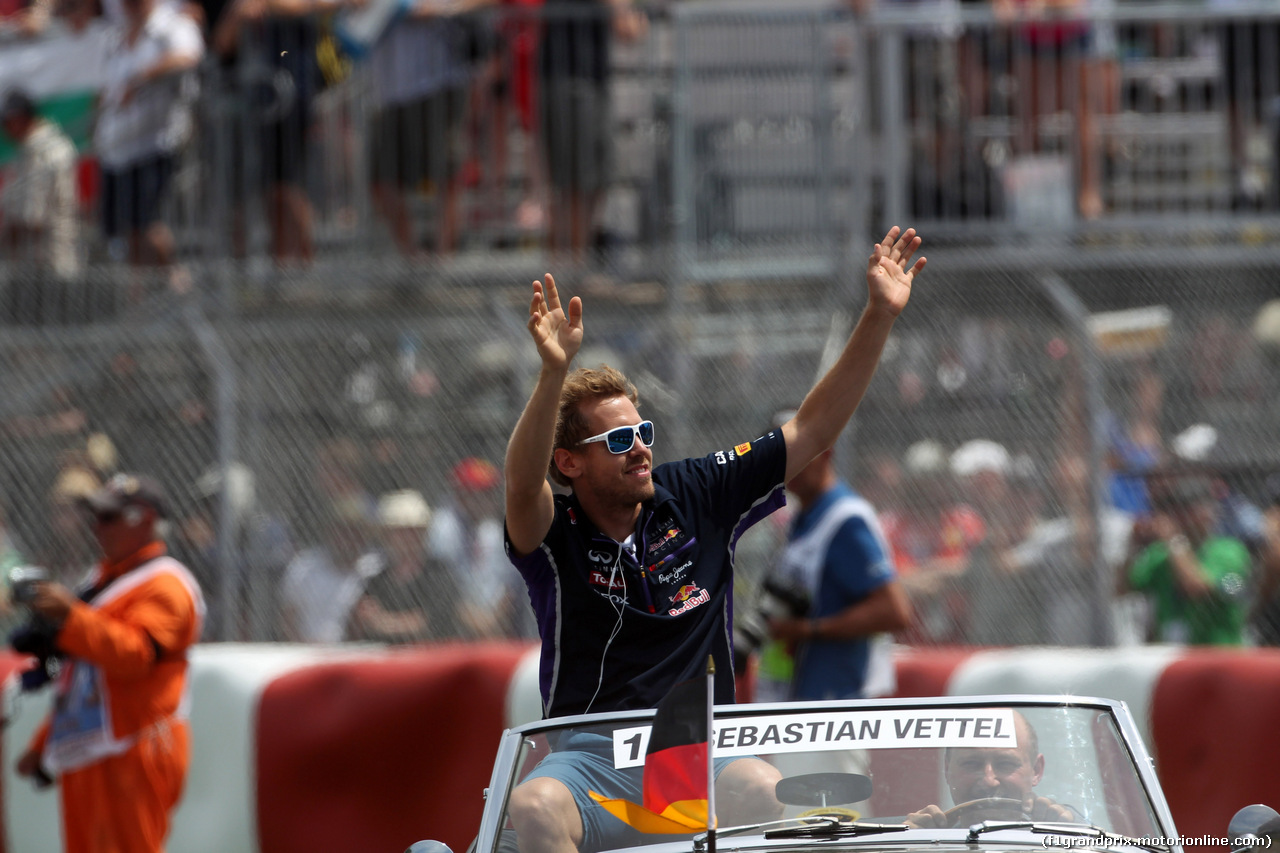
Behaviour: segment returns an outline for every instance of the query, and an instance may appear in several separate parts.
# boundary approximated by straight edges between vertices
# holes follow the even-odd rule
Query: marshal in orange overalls
[[[31,748],[40,750],[45,768],[59,776],[66,853],[160,853],[167,834],[171,811],[180,797],[189,760],[190,735],[187,720],[187,650],[199,637],[204,607],[199,587],[185,567],[165,555],[163,543],[152,543],[122,565],[102,565],[90,582],[95,587],[110,579],[88,602],[74,604],[55,641],[67,658],[59,674],[53,712],[34,738]]]

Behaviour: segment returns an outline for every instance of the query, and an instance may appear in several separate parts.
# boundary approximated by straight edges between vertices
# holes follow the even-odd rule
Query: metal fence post
[[[1101,381],[1102,369],[1098,352],[1087,326],[1088,311],[1081,299],[1059,275],[1048,273],[1037,277],[1037,282],[1070,333],[1074,352],[1078,354],[1081,370],[1083,418],[1087,431],[1090,513],[1093,519],[1092,567],[1090,638],[1092,645],[1101,647],[1114,645],[1114,628],[1111,617],[1111,592],[1114,582],[1112,571],[1107,564],[1102,547],[1104,515],[1107,505],[1103,467],[1105,463],[1105,441],[1103,425],[1105,406]]]
[[[905,89],[901,73],[904,66],[903,32],[899,27],[885,24],[880,31],[881,41],[879,78],[881,85],[881,118],[880,125],[881,149],[879,159],[884,165],[884,210],[888,223],[904,222],[907,214],[907,172],[906,151],[908,139]]]
[[[222,475],[222,486],[219,494],[217,548],[217,566],[222,576],[220,603],[223,615],[220,625],[223,636],[203,638],[227,640],[236,639],[229,635],[233,617],[239,610],[243,563],[238,547],[240,517],[234,506],[229,477],[237,452],[237,422],[236,409],[238,397],[235,362],[218,333],[203,315],[197,301],[191,299],[184,308],[183,318],[208,364],[214,383],[215,428],[217,439],[217,463]]]

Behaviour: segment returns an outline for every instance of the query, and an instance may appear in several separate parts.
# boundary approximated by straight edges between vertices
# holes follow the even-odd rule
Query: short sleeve
[[[682,460],[659,468],[678,473],[676,478],[663,477],[664,482],[678,483],[689,492],[681,496],[686,500],[702,504],[705,512],[719,524],[732,527],[757,506],[761,507],[760,518],[777,507],[771,502],[766,509],[763,504],[784,482],[786,461],[786,446],[781,430],[773,430],[764,436],[717,451],[700,458]],[[781,505],[782,500],[780,494],[776,504]]]
[[[881,540],[863,518],[853,517],[843,523],[830,542],[827,559],[828,575],[834,581],[836,590],[847,603],[861,598],[892,580],[895,573]]]

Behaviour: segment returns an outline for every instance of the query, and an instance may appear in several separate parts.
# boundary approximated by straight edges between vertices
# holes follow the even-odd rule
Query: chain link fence
[[[151,473],[172,492],[170,541],[201,577],[211,604],[211,640],[429,639],[530,634],[526,603],[500,549],[500,457],[538,367],[523,324],[527,291],[514,278],[483,289],[459,285],[452,307],[410,301],[393,289],[366,289],[364,305],[335,301],[226,317],[191,297],[157,294],[109,321],[76,327],[10,327],[0,342],[5,516],[11,543],[20,555],[71,581],[92,561],[94,549],[72,499],[116,469]],[[1149,628],[1141,609],[1114,595],[1116,572],[1128,553],[1134,520],[1144,513],[1143,486],[1162,474],[1212,476],[1225,508],[1262,500],[1265,477],[1280,468],[1275,330],[1259,318],[1275,292],[1269,266],[1178,268],[1115,264],[1105,269],[1000,267],[984,257],[936,253],[885,353],[877,378],[837,453],[841,470],[879,507],[918,618],[902,639],[917,643],[1082,644],[1143,641]],[[588,338],[579,362],[616,364],[636,379],[645,413],[659,424],[658,460],[711,452],[761,433],[778,410],[794,406],[847,336],[863,298],[860,271],[839,280],[778,280],[594,289],[566,280],[566,290],[584,295]],[[755,588],[785,530],[781,516],[757,527],[740,549],[739,607],[754,607]],[[1219,516],[1257,550],[1263,542],[1244,512]],[[403,610],[429,613],[428,624],[396,624],[389,616]],[[355,603],[376,582],[381,611]],[[425,574],[396,575],[399,554]],[[1251,587],[1240,591],[1242,607],[1258,606]]]

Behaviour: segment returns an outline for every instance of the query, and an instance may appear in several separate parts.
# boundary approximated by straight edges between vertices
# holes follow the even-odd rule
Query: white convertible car
[[[716,706],[709,741],[717,782],[713,788],[717,827],[674,834],[641,834],[592,802],[591,832],[580,853],[645,848],[644,853],[701,853],[705,851],[798,851],[818,845],[844,853],[862,850],[883,853],[928,849],[937,853],[1083,848],[1130,853],[1182,853],[1183,848],[1148,754],[1125,704],[1110,700],[1074,697],[991,696]],[[639,800],[654,711],[564,717],[507,730],[499,749],[473,851],[481,853],[531,853],[537,840],[523,838],[507,812],[511,794],[551,756],[580,752],[608,770],[605,778],[627,778],[632,784],[624,791],[598,791],[603,796]],[[1268,846],[1280,827],[1280,814],[1261,805],[1243,808],[1221,833],[1233,850]],[[726,784],[736,764],[749,778],[769,780],[767,788]],[[424,840],[410,848],[411,853],[442,852],[443,844]]]

